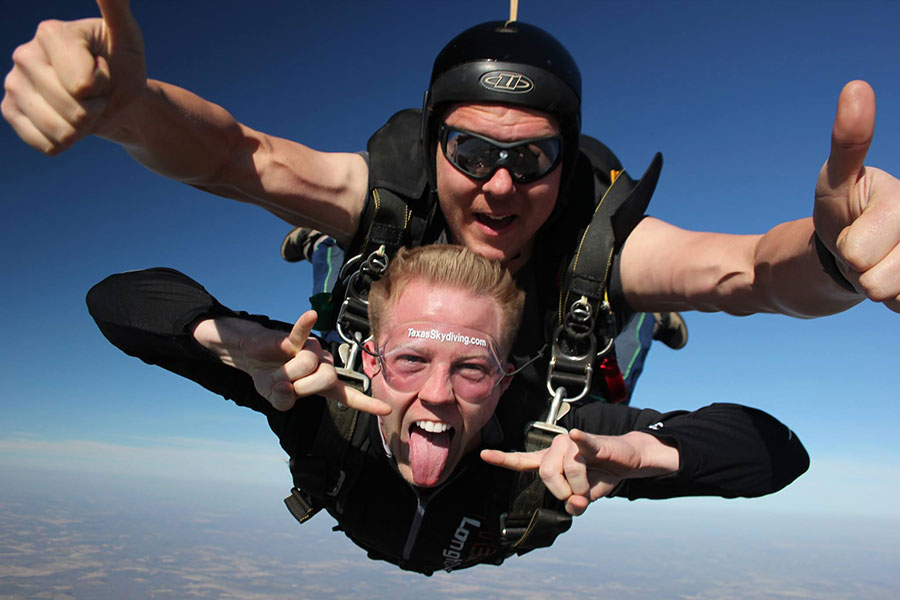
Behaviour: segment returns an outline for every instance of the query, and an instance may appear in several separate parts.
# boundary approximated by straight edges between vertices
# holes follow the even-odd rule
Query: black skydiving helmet
[[[523,106],[553,115],[559,121],[563,142],[561,186],[565,188],[574,167],[580,133],[581,76],[575,61],[562,44],[547,32],[535,26],[519,22],[492,21],[477,25],[459,34],[444,47],[435,59],[429,87],[425,95],[421,136],[431,188],[436,189],[435,154],[439,138],[439,131],[448,108],[455,103],[496,103]]]

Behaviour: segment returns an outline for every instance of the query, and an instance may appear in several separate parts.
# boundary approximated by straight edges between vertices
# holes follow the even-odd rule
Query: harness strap
[[[560,312],[559,318],[561,323],[570,304],[570,297],[586,297],[594,308],[598,309],[605,296],[613,255],[618,244],[622,243],[633,225],[634,214],[644,212],[657,183],[662,165],[662,156],[658,152],[640,180],[635,181],[624,171],[620,172],[597,204],[592,219],[585,230],[575,254],[570,263],[561,295]],[[628,231],[622,232],[615,231],[626,227]]]
[[[558,501],[550,495],[536,471],[519,473],[513,494],[510,512],[501,516],[501,535],[512,549],[522,552],[552,545],[557,536],[568,530],[571,525],[571,516],[558,509]],[[531,427],[526,435],[525,444],[525,452],[532,452],[549,448],[555,435],[566,431],[560,427],[558,432],[548,428]]]
[[[368,228],[358,253],[365,254],[383,244],[390,259],[402,245],[420,245],[426,226],[437,207],[436,201],[427,207],[423,203],[427,188],[427,175],[418,136],[421,116],[417,110],[405,110],[397,113],[369,139],[367,146],[370,161],[368,186],[372,197],[373,210],[368,219]]]
[[[661,155],[657,153],[641,180],[635,182],[625,171],[611,173],[612,182],[598,202],[568,268],[560,293],[559,324],[551,340],[552,350],[547,379],[548,390],[552,400],[545,423],[530,423],[524,448],[530,453],[548,448],[556,435],[568,433],[555,422],[561,413],[561,402],[579,400],[589,392],[594,362],[599,359],[599,367],[613,401],[625,399],[624,381],[614,357],[613,343],[616,333],[615,318],[607,298],[607,284],[615,251],[645,211],[657,183],[662,163]],[[568,530],[571,525],[571,517],[562,510],[559,502],[549,493],[536,472],[518,473],[513,495],[511,512],[501,518],[501,533],[513,549],[523,551],[551,545],[558,535]],[[597,333],[603,336],[602,344],[598,344]]]
[[[365,254],[372,249],[384,246],[390,258],[403,244],[405,234],[412,214],[407,205],[400,196],[385,188],[373,188],[371,192],[374,205],[374,211],[368,231],[360,254]]]
[[[289,496],[284,501],[291,514],[302,524],[311,518],[325,507],[328,498],[333,498],[336,513],[342,513],[346,497],[362,468],[364,459],[369,443],[367,432],[368,414],[353,409],[341,408],[336,402],[326,401],[326,409],[323,414],[311,454],[305,458],[291,459],[290,465],[294,480],[294,485]]]
[[[418,111],[408,110],[395,114],[368,142],[371,206],[364,215],[360,232],[346,252],[348,257],[331,297],[344,298],[335,324],[348,345],[347,352],[338,352],[344,364],[338,371],[341,380],[366,392],[368,379],[356,370],[357,355],[351,345],[361,346],[370,331],[367,313],[369,286],[378,278],[390,259],[404,245],[418,246],[434,222],[438,207],[436,200],[426,207],[420,201],[425,195],[427,179],[420,147],[417,143],[409,144],[410,133],[417,133],[421,118]],[[369,443],[367,432],[368,414],[338,407],[336,403],[327,402],[311,457],[290,460],[295,486],[284,503],[301,524],[322,509],[329,497],[334,498],[335,512],[342,513],[345,496],[362,470],[364,457]]]
[[[609,402],[622,402],[627,396],[624,381],[614,357],[614,341],[617,331],[615,316],[608,301],[608,284],[614,253],[645,211],[657,183],[662,164],[661,154],[657,153],[640,181],[633,180],[625,171],[614,170],[610,172],[610,184],[597,202],[590,220],[569,263],[559,297],[558,318],[560,324],[553,336],[554,359],[550,363],[547,380],[549,394],[554,395],[559,386],[565,387],[568,402],[574,402],[583,397],[590,384],[595,361],[602,372]],[[560,370],[568,372],[568,377],[561,377]]]
[[[369,379],[359,369],[359,358],[362,347],[370,336],[370,326],[368,318],[368,296],[372,282],[378,280],[387,269],[389,260],[385,252],[385,246],[381,246],[362,261],[362,254],[350,260],[342,271],[353,270],[346,284],[344,298],[338,314],[336,326],[339,334],[344,343],[339,346],[337,354],[341,365],[336,371],[341,380],[360,389],[364,393],[368,393]]]
[[[370,138],[368,144],[369,168],[369,198],[357,235],[346,250],[347,259],[331,298],[343,298],[336,325],[341,336],[349,345],[359,347],[368,337],[370,331],[367,312],[369,288],[402,246],[420,246],[428,229],[434,226],[439,204],[432,197],[428,203],[427,181],[420,144],[408,142],[416,139],[420,118],[418,111],[406,110],[396,114]],[[344,364],[345,370],[355,371],[359,368],[355,360]],[[383,263],[381,270],[368,268],[376,262]],[[351,352],[350,357],[357,358],[359,353]]]

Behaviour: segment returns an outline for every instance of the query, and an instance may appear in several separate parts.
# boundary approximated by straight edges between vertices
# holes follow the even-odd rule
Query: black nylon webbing
[[[611,185],[598,203],[591,221],[584,233],[575,255],[570,264],[565,295],[561,308],[564,312],[573,298],[586,296],[594,307],[603,299],[607,285],[610,268],[617,238],[614,229],[614,217],[623,207],[627,207],[629,213],[643,213],[655,188],[662,165],[661,155],[657,153],[644,175],[639,181],[633,180],[626,172],[622,172]]]
[[[575,301],[585,297],[597,316],[604,299],[614,252],[644,213],[657,183],[662,164],[662,156],[657,152],[641,180],[635,181],[624,171],[619,174],[601,197],[582,236],[576,252],[569,265],[564,284],[560,292],[559,324],[566,322]],[[551,545],[557,536],[571,526],[571,517],[562,510],[560,502],[552,498],[536,472],[519,473],[513,494],[511,511],[503,520],[504,537],[517,549],[524,550]],[[569,383],[576,386],[584,382],[585,366],[593,363],[593,352],[577,359],[563,354],[557,357],[558,369],[552,367],[548,377],[554,376],[554,386]],[[548,448],[557,433],[531,425],[526,437],[526,453]],[[606,313],[599,324],[610,341],[615,337],[615,322],[607,304]],[[592,327],[588,335],[595,335]]]
[[[375,207],[371,224],[362,251],[365,254],[385,245],[388,257],[392,257],[403,244],[404,237],[411,215],[406,203],[399,196],[384,188],[371,190]]]
[[[367,418],[361,418],[361,413],[355,409],[339,408],[336,402],[326,401],[326,409],[323,414],[310,457],[291,460],[295,486],[284,501],[290,512],[302,524],[324,508],[321,498],[328,496],[337,496],[351,487],[355,476],[362,467],[362,460],[367,442],[360,443]],[[361,447],[353,449],[354,444]]]
[[[513,493],[510,512],[505,516],[502,523],[503,535],[512,548],[521,551],[550,546],[560,534],[568,530],[571,525],[571,517],[563,511],[561,503],[550,495],[537,471],[518,473],[516,487]],[[526,435],[525,452],[533,452],[548,448],[556,434],[551,432],[531,427]]]

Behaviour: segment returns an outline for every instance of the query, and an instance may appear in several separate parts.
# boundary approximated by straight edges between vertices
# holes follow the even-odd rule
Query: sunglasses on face
[[[459,129],[443,124],[440,130],[440,141],[443,153],[449,162],[461,172],[476,180],[488,180],[499,168],[505,168],[517,183],[529,183],[544,177],[556,168],[562,158],[562,138],[558,136],[545,137],[509,142],[501,142],[479,134]]]

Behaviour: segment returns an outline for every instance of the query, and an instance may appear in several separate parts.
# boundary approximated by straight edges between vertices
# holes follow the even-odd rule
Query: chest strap
[[[608,300],[608,281],[617,240],[621,243],[635,223],[630,224],[626,231],[616,231],[617,227],[625,227],[622,221],[616,222],[616,215],[643,213],[655,188],[662,165],[661,155],[656,154],[641,180],[635,181],[624,172],[616,173],[612,182],[600,199],[570,263],[560,292],[559,323],[551,340],[551,357],[546,381],[551,400],[545,421],[529,423],[524,450],[531,452],[549,448],[555,436],[568,432],[556,423],[564,413],[562,404],[580,400],[590,392],[595,360],[604,378],[612,379],[610,358],[614,356],[613,344],[616,333],[615,318]],[[509,513],[501,516],[501,535],[515,550],[524,551],[551,545],[557,536],[571,528],[571,518],[543,484],[537,472],[518,473]]]
[[[341,408],[336,402],[326,401],[326,407],[317,433],[312,452],[308,457],[291,458],[290,465],[294,483],[291,493],[284,501],[291,514],[302,524],[311,518],[330,503],[338,514],[343,512],[346,499],[363,467],[364,458],[369,447],[368,424],[369,415],[353,409]]]
[[[511,549],[523,552],[552,545],[557,536],[571,528],[571,516],[559,509],[559,502],[549,493],[536,472],[525,472],[518,474],[509,512],[502,515],[500,521],[501,536]],[[525,452],[535,452],[549,447],[554,437],[567,431],[557,425],[532,424],[525,437]]]
[[[574,254],[568,265],[560,293],[558,312],[558,326],[551,341],[553,352],[548,370],[547,383],[549,394],[554,398],[562,388],[566,402],[574,402],[584,397],[590,389],[595,362],[599,364],[605,378],[610,381],[614,358],[614,339],[617,332],[615,317],[608,299],[608,285],[614,253],[635,224],[633,214],[643,214],[656,186],[662,165],[662,155],[656,154],[641,179],[635,182],[625,171],[615,173],[611,184],[597,202],[591,219],[584,231]],[[548,423],[555,423],[552,415],[548,415]]]

